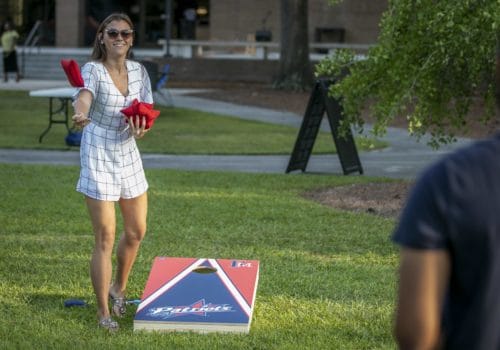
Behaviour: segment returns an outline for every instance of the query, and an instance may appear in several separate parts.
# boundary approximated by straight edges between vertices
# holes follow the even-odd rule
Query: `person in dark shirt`
[[[400,349],[500,349],[500,253],[500,162],[500,134],[490,139],[479,141],[445,157],[425,171],[415,185],[392,239],[401,246],[398,297],[395,322],[395,335]]]

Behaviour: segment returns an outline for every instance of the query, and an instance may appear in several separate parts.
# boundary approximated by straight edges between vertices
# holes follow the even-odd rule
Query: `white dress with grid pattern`
[[[150,80],[146,70],[142,64],[134,61],[126,60],[126,64],[128,76],[128,93],[125,97],[114,84],[107,70],[101,62],[88,62],[82,68],[82,75],[85,85],[84,89],[89,90],[93,96],[93,100],[89,113],[90,123],[83,130],[80,149],[80,157],[81,167],[80,176],[77,186],[77,191],[95,199],[109,201],[117,201],[121,198],[134,198],[146,192],[148,188],[139,151],[134,137],[130,134],[130,128],[120,110],[129,106],[135,98],[142,102],[153,103]]]

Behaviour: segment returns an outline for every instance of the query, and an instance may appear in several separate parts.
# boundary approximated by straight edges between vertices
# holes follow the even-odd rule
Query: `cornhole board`
[[[220,332],[234,332],[245,333],[249,332],[254,307],[259,274],[259,261],[255,260],[156,257],[154,261],[139,305],[134,320],[134,330],[169,331]]]

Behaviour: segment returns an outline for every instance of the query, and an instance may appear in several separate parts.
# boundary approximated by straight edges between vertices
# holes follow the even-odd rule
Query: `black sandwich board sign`
[[[339,127],[342,116],[342,108],[339,102],[335,98],[328,96],[328,90],[333,81],[324,79],[318,79],[314,85],[296,142],[287,168],[286,173],[296,170],[300,170],[305,171],[309,159],[319,130],[324,113],[326,112],[333,138],[344,174],[345,175],[355,172],[364,173],[361,165],[354,140],[350,130],[347,131],[344,136],[339,135]]]

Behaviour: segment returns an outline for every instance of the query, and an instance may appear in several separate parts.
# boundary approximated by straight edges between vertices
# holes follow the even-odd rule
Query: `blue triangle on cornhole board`
[[[249,317],[241,307],[216,273],[211,273],[205,274],[201,273],[191,272],[175,285],[159,296],[143,309],[136,314],[135,319],[139,321],[153,321],[179,323],[225,323],[229,324],[234,323],[240,324],[249,322]],[[207,261],[200,266],[212,267]]]

